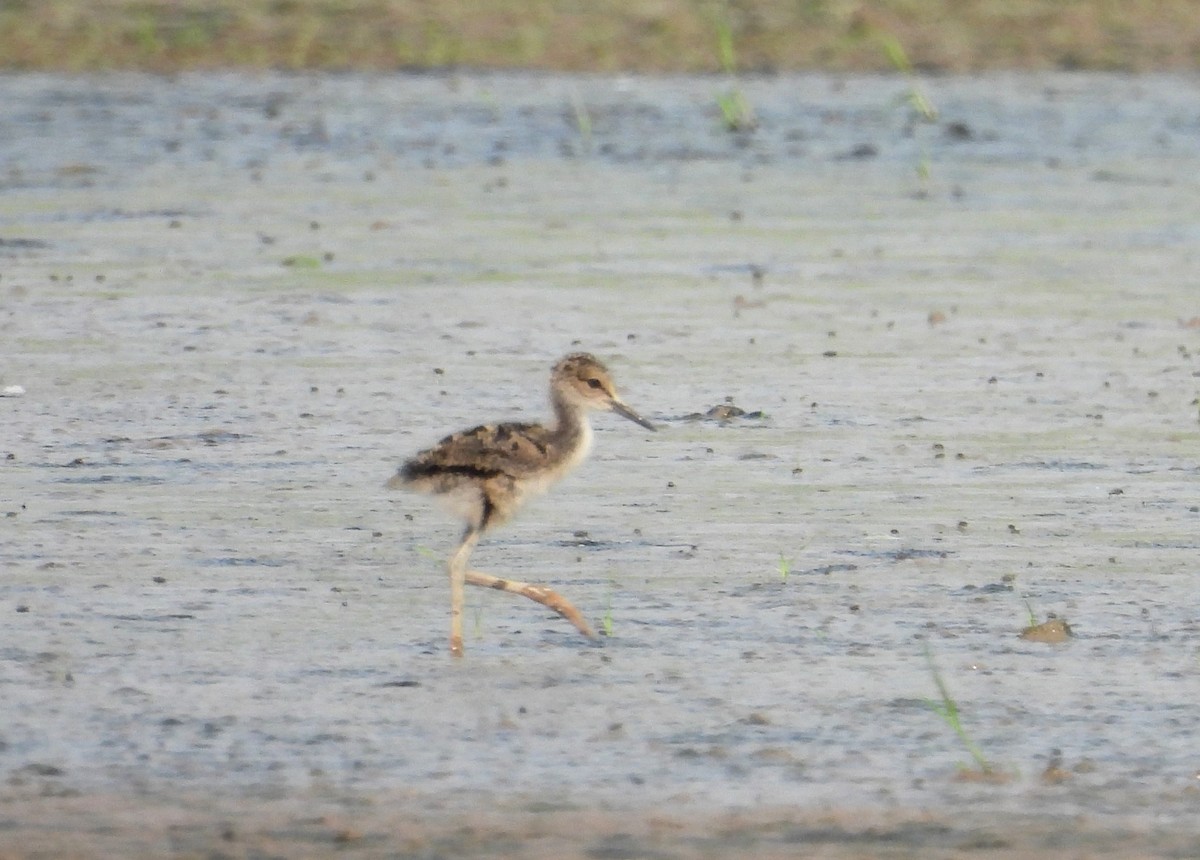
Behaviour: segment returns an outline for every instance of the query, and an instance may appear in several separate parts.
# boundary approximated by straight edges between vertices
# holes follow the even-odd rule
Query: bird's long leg
[[[462,618],[464,595],[464,584],[469,576],[467,569],[469,557],[480,537],[480,530],[470,525],[465,531],[460,545],[450,557],[448,565],[451,588],[451,625],[450,648],[451,654],[458,657],[463,656]]]
[[[581,614],[567,599],[547,587],[502,578],[474,570],[467,570],[465,574],[465,581],[470,584],[504,591],[525,596],[551,609],[569,621],[584,635],[593,639],[598,638]]]

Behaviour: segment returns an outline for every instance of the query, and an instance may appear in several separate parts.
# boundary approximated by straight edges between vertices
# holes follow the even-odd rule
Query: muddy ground
[[[904,78],[799,76],[747,83],[760,128],[737,136],[720,127],[716,80],[509,76],[213,76],[0,77],[0,391],[0,754],[0,857],[896,857],[1183,857],[1200,855],[1200,612],[1195,599],[1200,540],[1200,282],[1200,105],[1190,78],[1003,74],[920,82],[940,116],[921,122]],[[468,592],[466,659],[450,659],[443,560],[459,528],[427,500],[383,489],[398,461],[453,429],[491,419],[540,420],[549,364],[577,348],[603,356],[632,405],[662,426],[655,435],[611,415],[598,416],[593,458],[475,553],[480,568],[558,587],[610,636],[594,646],[532,602],[495,592]],[[966,744],[933,708],[939,676],[958,706],[964,731],[994,772],[984,780]],[[1023,627],[1065,618],[1074,635],[1059,645],[1019,638]],[[704,416],[729,403],[746,414]]]

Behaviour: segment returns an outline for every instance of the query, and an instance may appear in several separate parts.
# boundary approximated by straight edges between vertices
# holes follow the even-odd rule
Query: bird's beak
[[[612,409],[620,415],[630,420],[651,431],[658,431],[655,426],[621,401],[613,399],[612,404]]]

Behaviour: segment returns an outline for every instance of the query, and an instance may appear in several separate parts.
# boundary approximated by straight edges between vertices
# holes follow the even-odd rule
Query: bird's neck
[[[591,446],[592,432],[586,411],[557,396],[552,396],[552,404],[556,419],[556,423],[552,435],[554,446],[565,460],[577,462],[586,456]]]

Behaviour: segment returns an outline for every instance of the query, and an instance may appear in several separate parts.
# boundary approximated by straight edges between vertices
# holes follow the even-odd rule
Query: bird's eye
[[[598,389],[602,388],[602,384],[600,380],[596,378],[591,378],[587,380],[587,384],[594,389]]]

